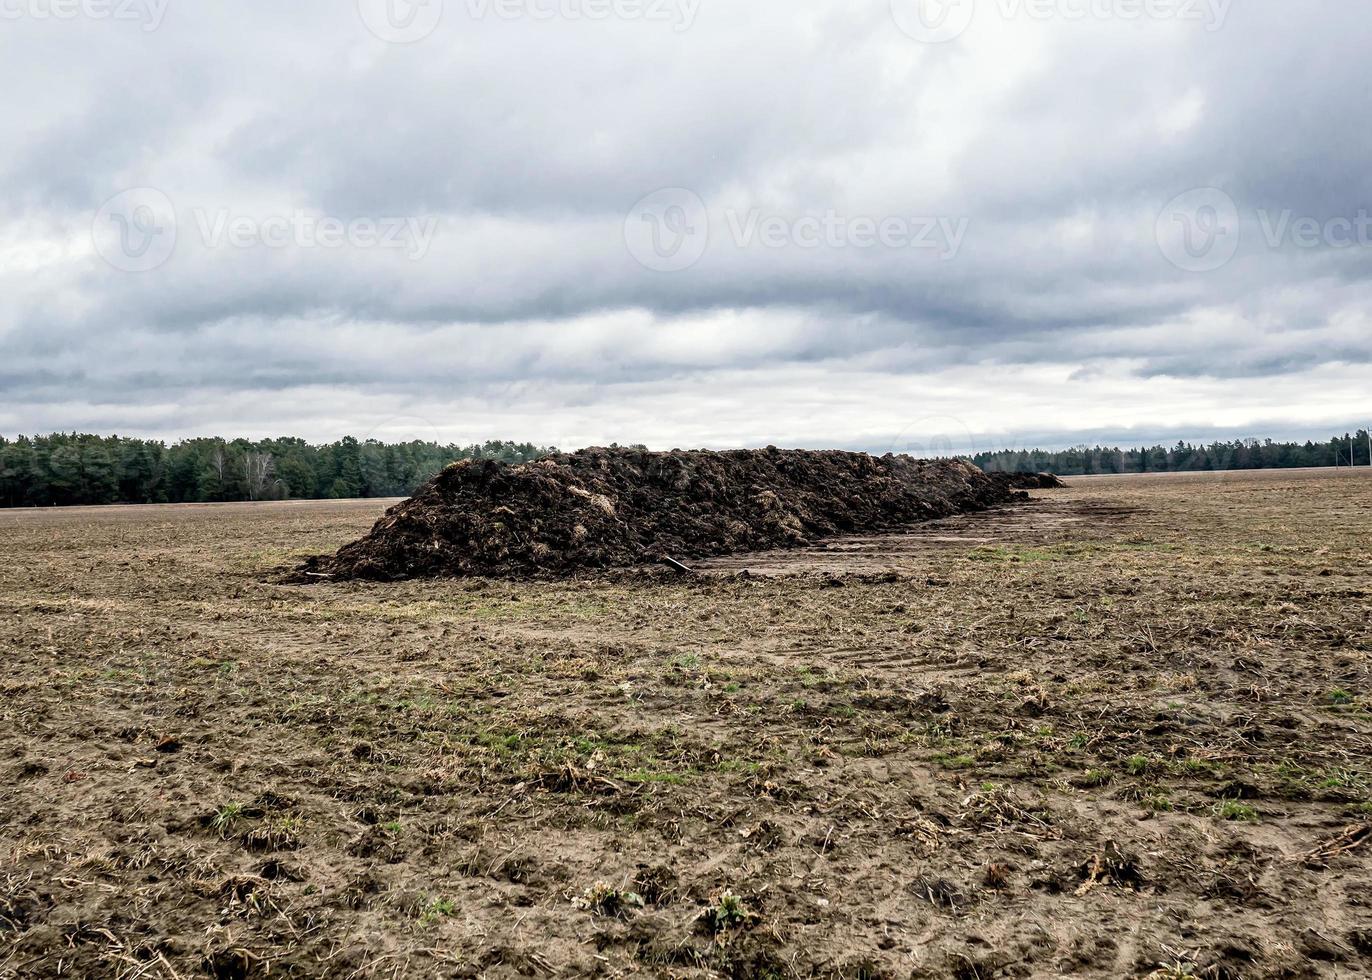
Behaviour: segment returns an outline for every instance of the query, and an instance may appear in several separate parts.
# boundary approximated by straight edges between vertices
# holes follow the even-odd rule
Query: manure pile
[[[597,448],[511,465],[489,461],[464,461],[449,466],[407,500],[389,510],[368,535],[330,556],[312,559],[303,569],[309,575],[386,581],[437,576],[539,577],[634,565],[665,558],[692,559],[755,550],[796,547],[825,536],[883,530],[1023,499],[1004,479],[992,478],[967,462],[832,451],[777,450],[656,452]]]

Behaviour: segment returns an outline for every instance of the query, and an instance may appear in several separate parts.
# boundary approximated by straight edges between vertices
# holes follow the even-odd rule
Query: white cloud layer
[[[869,3],[693,0],[304,0],[300,3],[0,0],[0,146],[0,432],[77,429],[173,437],[208,433],[460,439],[512,437],[571,446],[615,440],[660,446],[815,445],[914,449],[1221,435],[1317,435],[1370,422],[1366,380],[1372,355],[1372,150],[1365,62],[1372,22],[1356,4],[1137,0],[873,0]],[[962,32],[937,44],[917,39],[926,24]]]

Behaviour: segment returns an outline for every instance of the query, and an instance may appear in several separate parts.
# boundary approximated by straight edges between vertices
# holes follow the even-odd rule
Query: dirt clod
[[[1009,473],[1003,472],[994,472],[987,474],[993,479],[998,481],[1015,490],[1053,489],[1063,488],[1067,486],[1059,477],[1050,473],[1020,472]]]

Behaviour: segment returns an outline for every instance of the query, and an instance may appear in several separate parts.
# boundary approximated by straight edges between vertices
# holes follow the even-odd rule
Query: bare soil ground
[[[714,559],[692,580],[651,569],[568,581],[280,584],[278,571],[360,536],[387,502],[0,512],[0,640],[5,658],[0,743],[0,976],[367,977],[618,975],[781,977],[1356,977],[1372,975],[1372,532],[1372,477],[1349,471],[1077,480],[1021,506],[921,527],[906,535],[832,541],[806,551]]]

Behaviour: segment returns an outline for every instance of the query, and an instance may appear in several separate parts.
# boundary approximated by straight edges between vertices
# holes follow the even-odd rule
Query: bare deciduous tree
[[[227,459],[224,445],[221,439],[215,446],[211,453],[209,461],[210,466],[216,475],[221,488],[225,481],[227,463]]]
[[[274,460],[270,453],[251,451],[243,453],[243,473],[248,499],[254,501],[264,499],[269,489],[274,489],[276,485]]]

